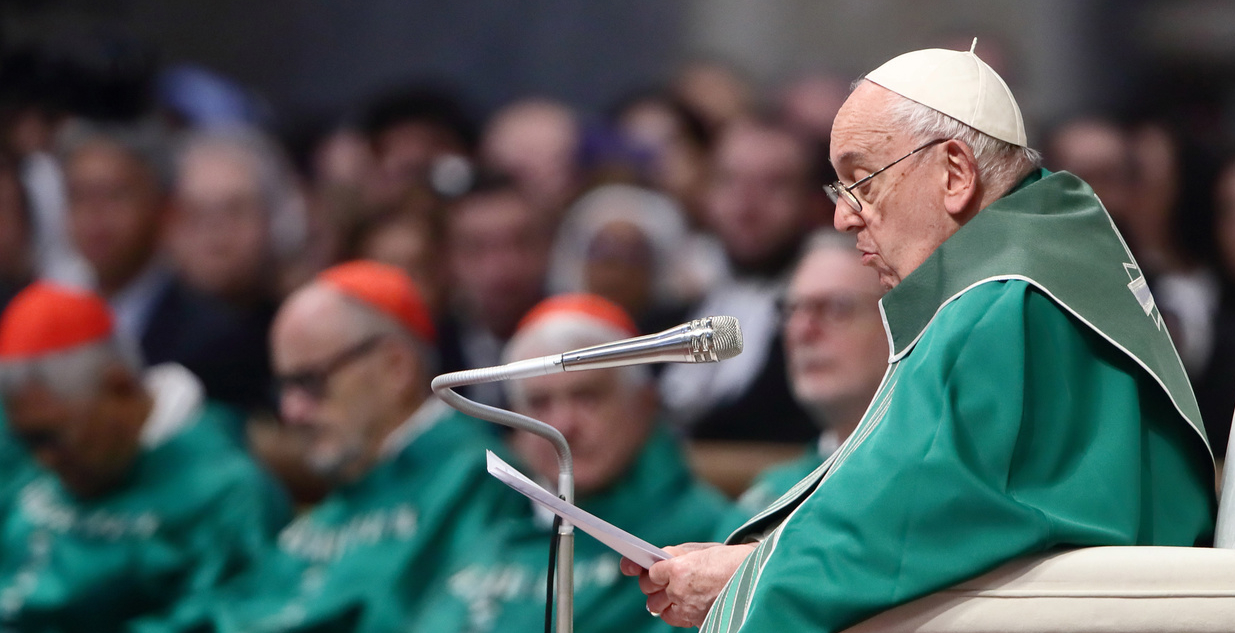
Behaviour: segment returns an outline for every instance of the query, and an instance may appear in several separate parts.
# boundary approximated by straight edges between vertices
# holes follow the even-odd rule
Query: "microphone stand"
[[[520,414],[472,401],[453,391],[457,387],[498,381],[513,378],[516,371],[507,366],[467,370],[440,375],[433,379],[432,388],[435,394],[448,405],[468,415],[513,428],[526,431],[548,440],[556,450],[558,462],[558,495],[568,503],[574,504],[574,486],[573,463],[570,449],[562,433],[548,424]],[[574,527],[564,518],[559,525],[556,564],[557,586],[555,600],[557,604],[556,633],[573,633],[573,589]]]

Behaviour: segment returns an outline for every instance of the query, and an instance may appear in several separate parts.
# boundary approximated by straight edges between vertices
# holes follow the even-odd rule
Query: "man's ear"
[[[971,148],[965,143],[955,138],[943,143],[946,171],[944,195],[944,205],[947,213],[961,224],[965,223],[979,210],[977,206],[981,200],[977,161]]]

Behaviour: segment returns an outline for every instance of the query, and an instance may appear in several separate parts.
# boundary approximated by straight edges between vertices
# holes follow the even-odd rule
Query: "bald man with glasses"
[[[333,484],[333,492],[279,533],[277,550],[253,573],[179,611],[170,622],[153,623],[147,631],[211,630],[217,633],[261,631],[399,631],[430,588],[444,582],[452,566],[503,521],[521,510],[520,498],[487,474],[484,464],[486,447],[499,450],[497,438],[484,423],[453,412],[428,391],[435,363],[431,352],[435,334],[430,315],[412,281],[398,269],[374,262],[358,261],[337,265],[291,295],[277,313],[271,335],[273,366],[280,389],[280,416],[301,443],[306,465]]]
[[[667,548],[676,556],[644,570],[624,560],[623,572],[638,576],[649,610],[673,624],[701,626],[702,633],[771,631],[836,632],[894,606],[970,578],[1015,558],[1059,548],[1105,545],[1195,545],[1212,541],[1214,515],[1213,462],[1186,375],[1138,266],[1091,188],[1072,174],[1045,171],[1028,145],[1020,110],[1003,80],[972,51],[931,49],[902,54],[864,77],[841,108],[832,127],[831,159],[840,180],[827,189],[836,204],[834,226],[855,236],[862,263],[875,270],[887,291],[879,306],[890,349],[888,371],[852,436],[827,461],[721,543]]]

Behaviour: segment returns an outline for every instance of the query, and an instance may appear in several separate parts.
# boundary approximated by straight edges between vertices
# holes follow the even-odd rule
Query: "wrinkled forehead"
[[[850,168],[873,159],[883,159],[897,150],[908,141],[906,134],[894,124],[890,109],[901,97],[878,85],[868,81],[862,81],[843,104],[834,121],[831,138],[830,157],[835,169]]]

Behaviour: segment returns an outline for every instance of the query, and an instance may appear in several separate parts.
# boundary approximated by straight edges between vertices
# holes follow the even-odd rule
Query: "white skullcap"
[[[938,49],[924,49],[903,54],[894,58],[868,74],[865,79],[912,100],[956,119],[992,137],[1020,146],[1027,146],[1025,127],[1020,110],[1011,92],[1000,76],[973,52]]]

